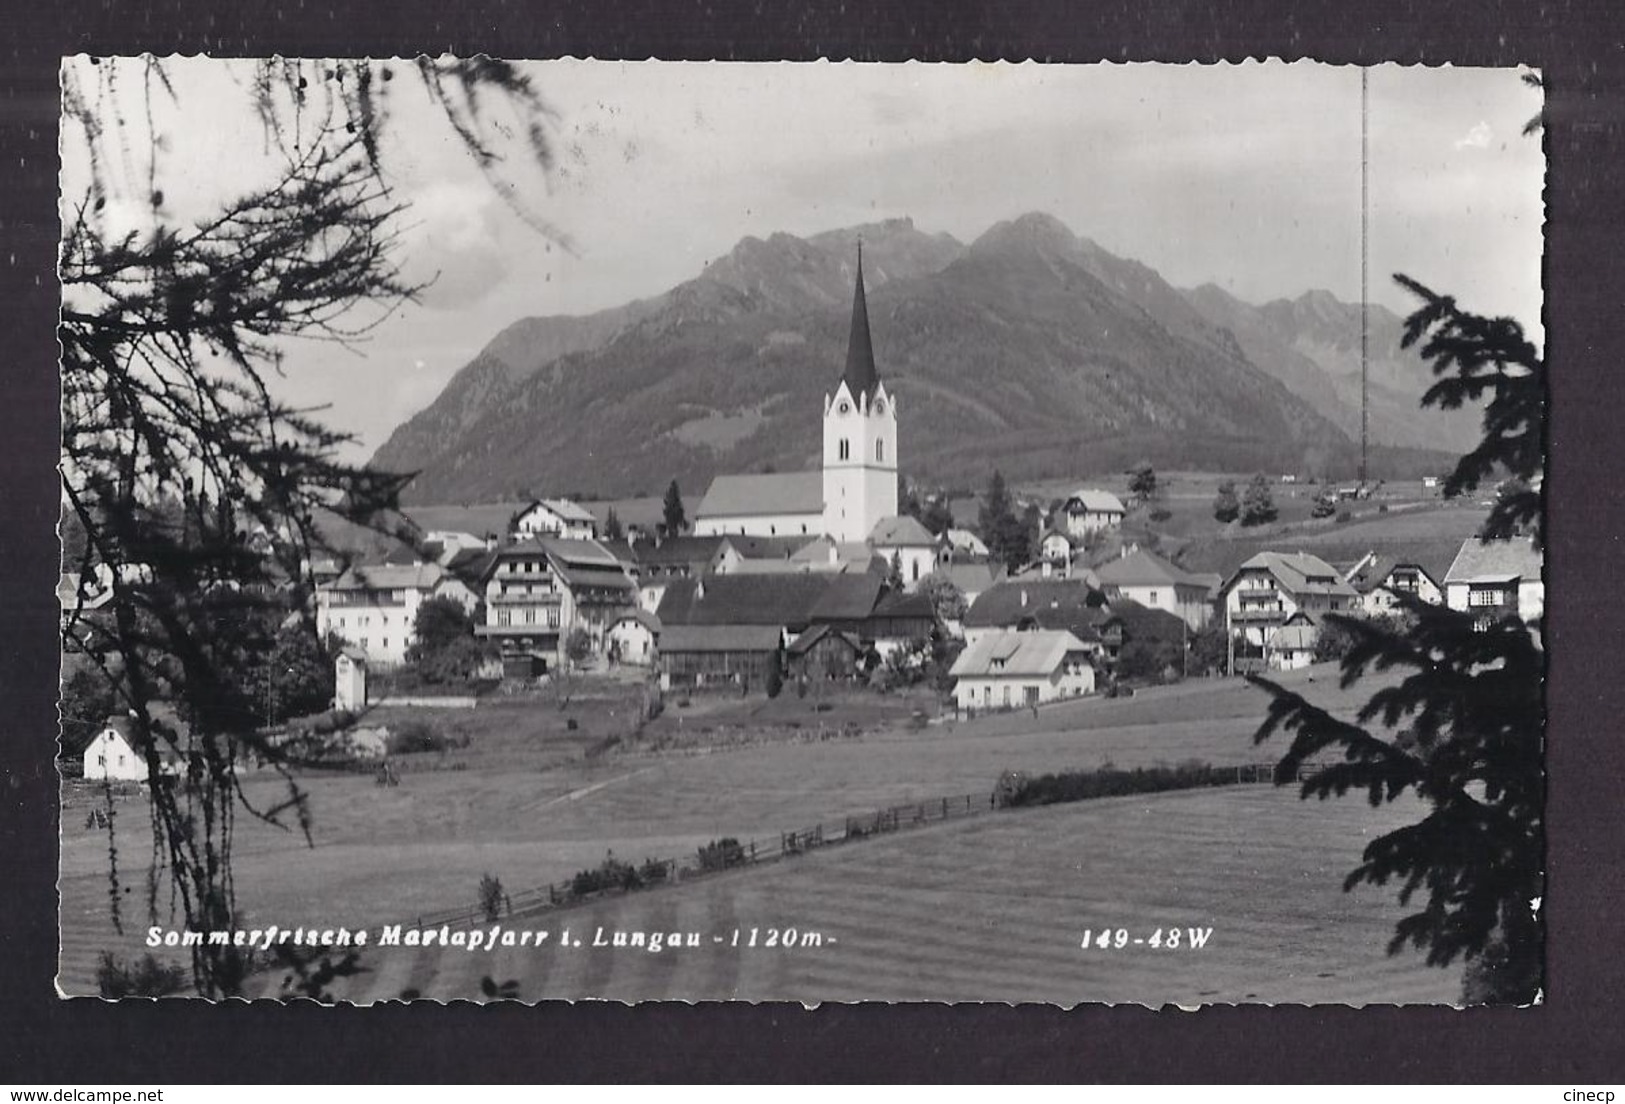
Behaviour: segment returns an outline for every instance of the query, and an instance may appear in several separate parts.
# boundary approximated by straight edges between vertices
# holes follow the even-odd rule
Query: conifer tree
[[[1241,507],[1236,492],[1234,481],[1226,480],[1219,484],[1213,506],[1213,514],[1216,520],[1225,524],[1235,521],[1240,514]]]
[[[663,522],[666,535],[670,537],[680,536],[687,527],[686,513],[678,481],[674,478],[667,488],[663,503]]]
[[[1258,742],[1282,731],[1292,736],[1277,777],[1283,782],[1308,767],[1301,795],[1324,797],[1362,790],[1374,806],[1412,793],[1427,805],[1422,819],[1372,840],[1343,885],[1398,883],[1399,901],[1415,909],[1398,923],[1389,952],[1419,947],[1431,966],[1467,962],[1464,1000],[1526,1003],[1535,999],[1542,983],[1543,808],[1544,664],[1538,624],[1526,625],[1513,613],[1486,627],[1472,614],[1402,598],[1410,629],[1331,613],[1325,619],[1354,641],[1341,662],[1341,684],[1349,688],[1372,672],[1399,672],[1400,679],[1375,692],[1352,720],[1339,717],[1266,677],[1251,678],[1272,697]],[[1539,482],[1543,463],[1545,370],[1543,359],[1515,321],[1463,313],[1454,302],[1401,275],[1397,280],[1424,302],[1405,322],[1404,346],[1416,345],[1437,376],[1422,405],[1455,408],[1467,402],[1484,402],[1484,440],[1458,464],[1444,486],[1447,495],[1469,492],[1496,470],[1505,469],[1519,482],[1495,503],[1479,537],[1527,539],[1542,547]]]
[[[375,472],[338,458],[349,438],[274,397],[275,380],[296,337],[349,344],[421,289],[401,273],[399,250],[405,205],[393,194],[383,161],[392,83],[398,71],[415,76],[478,168],[498,178],[509,134],[544,171],[550,160],[548,113],[524,76],[502,62],[421,59],[416,63],[269,60],[239,63],[245,122],[262,122],[271,167],[263,180],[196,219],[177,219],[166,209],[167,144],[153,121],[181,100],[167,63],[150,57],[72,61],[63,70],[63,139],[85,170],[65,179],[61,279],[62,484],[74,539],[64,569],[73,576],[112,579],[112,598],[93,618],[73,609],[64,617],[61,642],[115,684],[153,778],[167,749],[184,760],[186,785],[150,787],[154,873],[145,886],[148,917],[174,901],[178,927],[215,932],[235,925],[232,836],[239,811],[309,830],[311,812],[291,776],[286,797],[268,808],[248,805],[233,760],[245,751],[280,767],[285,755],[259,734],[264,702],[253,676],[278,649],[277,627],[289,618],[317,646],[309,605],[312,553],[325,548],[318,522],[327,514],[378,529],[394,529],[402,476]],[[239,993],[248,965],[239,947],[206,941],[192,950],[193,983],[208,997]],[[150,230],[121,230],[110,216],[117,207],[144,211]],[[188,740],[149,706],[171,701],[194,737]],[[116,880],[109,886],[115,925],[122,925],[123,895]]]

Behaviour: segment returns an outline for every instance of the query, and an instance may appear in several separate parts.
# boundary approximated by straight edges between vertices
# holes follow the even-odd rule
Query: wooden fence
[[[640,864],[617,863],[616,869],[628,873],[618,883],[580,893],[577,878],[506,894],[494,921],[481,906],[455,908],[414,917],[418,928],[475,926],[591,903],[602,899],[791,858],[819,849],[863,841],[875,836],[987,814],[1001,808],[996,791],[985,794],[965,794],[894,806],[863,814],[713,848],[707,857],[697,851],[688,857],[646,861]],[[1210,768],[1218,780],[1206,785],[1274,783],[1278,765],[1272,762]],[[1327,764],[1305,763],[1296,774],[1299,782]]]

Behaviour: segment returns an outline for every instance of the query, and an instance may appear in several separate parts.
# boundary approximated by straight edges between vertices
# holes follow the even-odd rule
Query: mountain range
[[[405,495],[409,503],[491,500],[531,493],[617,495],[656,493],[674,476],[696,497],[716,473],[816,467],[823,400],[843,365],[859,237],[879,374],[899,402],[901,463],[906,475],[932,485],[980,487],[994,466],[1015,480],[1119,470],[1142,458],[1164,468],[1289,471],[1348,477],[1358,464],[1360,309],[1319,290],[1255,307],[1212,285],[1181,291],[1144,264],[1111,254],[1047,214],[1033,213],[994,226],[968,245],[900,219],[808,236],[747,237],[700,273],[663,294],[590,315],[522,319],[495,336],[427,407],[396,429],[371,460],[375,468],[418,473]],[[1373,472],[1395,476],[1439,468],[1478,439],[1477,413],[1418,409],[1431,373],[1414,353],[1399,349],[1400,319],[1383,307],[1368,308]]]

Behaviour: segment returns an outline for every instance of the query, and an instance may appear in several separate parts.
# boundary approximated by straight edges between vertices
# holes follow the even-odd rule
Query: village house
[[[372,665],[384,667],[401,665],[415,637],[415,624],[419,607],[431,598],[449,598],[473,615],[480,601],[477,593],[456,576],[434,563],[358,565],[348,568],[337,579],[316,589],[317,632],[324,638],[330,633],[362,650]]]
[[[1120,526],[1127,512],[1121,500],[1111,492],[1095,489],[1079,489],[1069,496],[1061,508],[1065,531],[1075,539],[1080,540],[1095,532]]]
[[[864,620],[859,637],[883,659],[920,641],[931,641],[941,628],[934,605],[928,595],[917,592],[892,593],[883,597]]]
[[[1308,553],[1260,552],[1243,563],[1222,587],[1221,598],[1224,607],[1226,632],[1230,636],[1238,659],[1245,663],[1252,657],[1262,660],[1272,635],[1300,610],[1315,616],[1327,612],[1350,612],[1360,605],[1360,596],[1335,569],[1321,559]]]
[[[944,546],[944,556],[956,560],[986,560],[990,555],[989,549],[979,536],[970,530],[950,527],[943,535]]]
[[[924,578],[930,574],[935,566],[939,542],[917,519],[907,516],[895,516],[881,519],[869,534],[868,544],[874,554],[885,561],[889,569],[895,559],[905,588],[912,589]]]
[[[1126,598],[1146,607],[1165,611],[1181,618],[1193,630],[1200,630],[1207,624],[1213,614],[1213,598],[1221,580],[1215,575],[1197,575],[1190,573],[1143,549],[1126,547],[1123,555],[1096,568],[1094,573],[1109,599],[1117,597]]]
[[[1293,670],[1309,666],[1312,662],[1320,628],[1318,619],[1306,611],[1300,610],[1292,614],[1285,623],[1271,634],[1267,642],[1265,658],[1265,665],[1274,670]]]
[[[993,633],[966,647],[949,672],[956,679],[955,704],[963,710],[1029,707],[1051,701],[1094,693],[1096,680],[1089,649],[1070,632],[1054,630]]]
[[[1359,593],[1361,600],[1360,608],[1369,615],[1382,615],[1399,610],[1401,597],[1436,605],[1443,603],[1443,592],[1435,573],[1413,559],[1374,552],[1368,553],[1353,565],[1344,578]]]
[[[1075,551],[1074,540],[1068,533],[1052,528],[1044,534],[1039,547],[1039,558],[1042,563],[1065,574],[1070,572]]]
[[[657,616],[643,609],[639,608],[620,613],[614,617],[605,633],[605,653],[611,662],[635,666],[651,666],[655,663],[662,626]]]
[[[511,538],[550,537],[587,541],[593,540],[597,535],[597,520],[594,514],[579,504],[563,499],[541,499],[530,502],[514,515],[508,528]]]
[[[148,760],[138,741],[135,721],[131,716],[110,715],[85,749],[82,758],[82,777],[88,781],[148,781]],[[190,739],[190,730],[168,703],[153,703],[148,706],[148,713],[155,725],[173,732],[183,747]],[[177,777],[185,769],[180,753],[168,740],[159,739],[156,748],[161,774]]]
[[[1449,608],[1475,613],[1479,626],[1484,627],[1506,616],[1516,616],[1526,623],[1532,623],[1542,618],[1544,606],[1543,555],[1528,537],[1491,541],[1470,537],[1463,542],[1444,578],[1445,603]]]
[[[1003,580],[982,592],[971,605],[963,620],[964,634],[968,645],[973,646],[986,637],[1027,626],[1093,628],[1100,618],[1098,611],[1106,603],[1104,594],[1091,588],[1081,579],[1039,579]],[[1047,625],[1039,622],[1040,610]]]
[[[486,614],[484,623],[476,626],[476,636],[496,642],[505,654],[527,654],[551,664],[562,660],[570,634],[578,627],[586,632],[595,650],[602,649],[605,631],[621,615],[637,607],[635,584],[616,557],[598,542],[544,537],[517,542],[497,550],[482,580]]]
[[[1114,668],[1125,646],[1136,641],[1177,654],[1182,654],[1188,644],[1188,625],[1182,618],[1163,609],[1153,608],[1119,595],[1097,611],[1095,626],[1105,664]]]

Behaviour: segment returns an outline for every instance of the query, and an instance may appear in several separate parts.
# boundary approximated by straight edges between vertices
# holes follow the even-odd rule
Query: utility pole
[[[1368,119],[1369,111],[1368,88],[1368,68],[1362,66],[1361,73],[1361,248],[1360,271],[1361,292],[1360,307],[1361,425],[1361,451],[1358,483],[1363,487],[1368,483],[1368,467],[1369,391],[1368,364],[1368,228],[1369,212],[1368,185]]]

